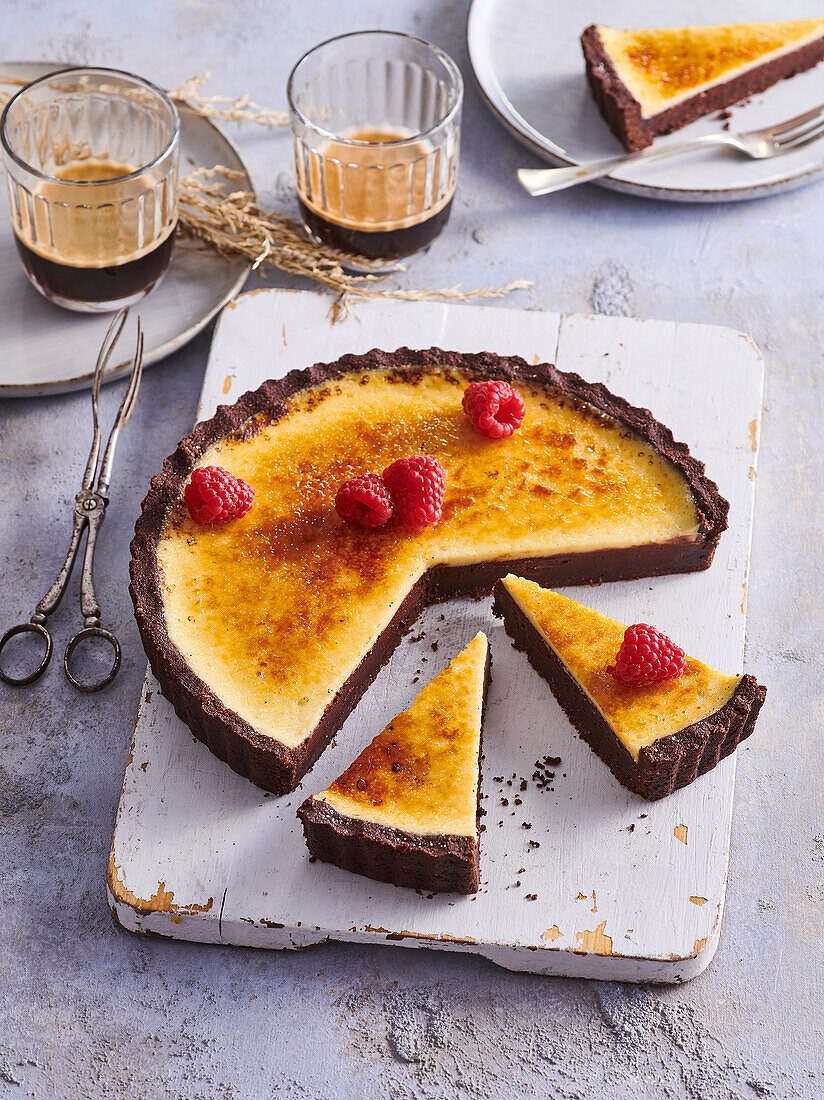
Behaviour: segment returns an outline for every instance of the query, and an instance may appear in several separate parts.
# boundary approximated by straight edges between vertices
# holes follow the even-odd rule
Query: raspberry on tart
[[[508,438],[523,422],[525,411],[524,401],[516,389],[508,382],[501,380],[491,380],[482,382],[474,382],[469,385],[463,395],[462,408],[478,431],[492,439]]]
[[[481,736],[490,666],[488,640],[481,632],[422,690],[407,712],[397,715],[330,787],[305,801],[298,811],[311,855],[347,870],[400,886],[432,892],[476,893],[480,884],[480,853],[479,800]]]
[[[417,455],[397,460],[384,470],[383,480],[388,490],[396,512],[406,526],[418,529],[437,524],[441,517],[446,483],[445,471],[438,459],[430,455]]]
[[[623,625],[536,583],[510,574],[496,584],[493,612],[501,618],[516,647],[524,651],[536,671],[546,679],[557,700],[580,735],[601,758],[622,784],[648,800],[657,800],[708,772],[751,734],[767,691],[750,675],[727,675],[687,656],[680,676],[642,686],[622,684],[609,670],[626,633]]]
[[[388,522],[393,513],[393,506],[386,484],[377,474],[365,474],[351,479],[343,483],[336,494],[335,508],[339,516],[345,521],[355,526],[366,528],[373,528],[381,526]]]
[[[151,483],[132,543],[131,588],[141,635],[155,674],[182,720],[221,758],[263,788],[280,794],[292,790],[341,726],[414,619],[431,601],[489,593],[499,578],[514,569],[559,586],[708,568],[726,523],[727,504],[700,464],[650,413],[555,367],[495,355],[403,350],[352,356],[266,383],[194,430]],[[411,534],[399,516],[367,533],[341,520],[334,509],[341,482],[415,455],[436,458],[449,485],[438,522]],[[192,469],[202,464],[218,465],[255,486],[254,510],[240,523],[195,524],[181,499]],[[462,395],[471,382],[504,379],[517,388],[525,404],[524,424],[500,447],[476,432],[462,409]]]
[[[242,479],[237,478],[223,468],[212,466],[195,468],[184,491],[184,499],[191,518],[198,524],[220,523],[245,516],[251,508],[254,497],[254,490],[251,485]]]
[[[615,659],[615,664],[606,669],[616,680],[627,686],[641,687],[659,684],[678,677],[683,673],[685,666],[685,655],[683,649],[675,645],[665,634],[646,624],[640,623],[627,628]]]

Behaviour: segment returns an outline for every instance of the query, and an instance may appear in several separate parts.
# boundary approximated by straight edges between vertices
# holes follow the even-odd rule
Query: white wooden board
[[[652,805],[624,790],[572,730],[545,683],[511,646],[488,601],[457,601],[429,609],[386,666],[329,748],[293,794],[277,799],[238,777],[192,737],[147,675],[117,819],[109,871],[110,902],[118,920],[129,929],[183,939],[292,949],[331,939],[477,952],[509,969],[620,980],[682,981],[702,971],[717,946],[724,898],[735,767],[734,756],[685,790]],[[648,621],[658,625],[696,656],[722,669],[740,671],[744,640],[748,559],[763,371],[759,351],[745,334],[718,327],[429,303],[359,303],[353,317],[331,326],[327,296],[262,290],[242,297],[224,312],[216,333],[203,389],[200,416],[286,370],[375,347],[424,346],[516,353],[600,380],[635,403],[646,405],[698,454],[731,503],[731,524],[707,573],[569,590],[586,604],[626,622]],[[494,664],[485,737],[482,889],[475,897],[423,896],[309,861],[295,810],[307,795],[324,788],[480,627],[490,635]],[[531,782],[536,761],[547,755],[561,758],[551,790]]]

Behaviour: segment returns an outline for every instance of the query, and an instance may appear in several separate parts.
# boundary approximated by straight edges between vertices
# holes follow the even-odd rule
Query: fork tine
[[[115,451],[120,431],[127,422],[135,405],[143,368],[144,337],[139,317],[137,323],[137,339],[130,377],[109,435],[101,465],[97,486],[97,491],[105,496],[109,487]]]
[[[781,153],[804,147],[804,146],[820,139],[824,134],[824,120],[815,127],[809,129],[802,134],[790,140],[785,140],[777,144]]]
[[[82,482],[82,487],[85,491],[91,488],[98,460],[100,445],[99,406],[99,395],[102,377],[115,346],[122,332],[128,313],[128,306],[118,312],[113,319],[107,331],[99,351],[94,372],[91,393],[93,417],[93,439]]]
[[[120,426],[123,427],[128,421],[135,405],[138,389],[142,378],[144,349],[144,336],[140,322],[138,317],[138,333],[134,361],[134,365],[126,398],[124,400],[124,410]]]
[[[792,130],[816,119],[824,117],[824,103],[795,117],[770,127],[766,127],[759,132],[761,137],[768,138],[776,138]]]
[[[819,128],[823,119],[819,117],[803,125],[786,132],[774,140],[776,145],[780,147],[788,143],[804,137]]]

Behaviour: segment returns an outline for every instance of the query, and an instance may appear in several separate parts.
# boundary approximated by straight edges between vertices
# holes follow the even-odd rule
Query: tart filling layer
[[[616,73],[641,108],[641,117],[646,119],[675,106],[689,98],[775,60],[824,37],[824,19],[806,19],[793,21],[634,30],[617,30],[604,26],[596,27],[602,43]]]
[[[398,715],[329,788],[314,797],[345,816],[420,835],[477,835],[478,767],[488,645],[485,635],[480,632],[447,668],[421,691],[410,710]]]

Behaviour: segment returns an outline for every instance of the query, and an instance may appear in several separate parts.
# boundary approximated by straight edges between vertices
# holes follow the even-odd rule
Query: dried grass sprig
[[[190,78],[167,94],[180,105],[186,105],[205,117],[242,122],[247,121],[269,128],[288,126],[288,113],[267,108],[252,101],[248,94],[235,98],[217,95],[207,96],[200,95],[199,90],[210,78],[210,72]]]
[[[335,319],[346,315],[355,299],[441,300],[460,301],[495,297],[532,285],[528,280],[518,279],[499,287],[487,287],[466,291],[458,285],[442,288],[402,289],[381,285],[391,274],[364,260],[315,243],[307,237],[301,223],[280,212],[265,212],[258,206],[252,193],[244,190],[230,191],[231,181],[242,177],[243,173],[217,165],[211,169],[197,169],[180,181],[180,216],[183,235],[211,248],[225,258],[240,256],[250,261],[254,269],[267,266],[315,281],[335,294],[332,312]],[[357,274],[349,269],[350,264],[373,269]]]

